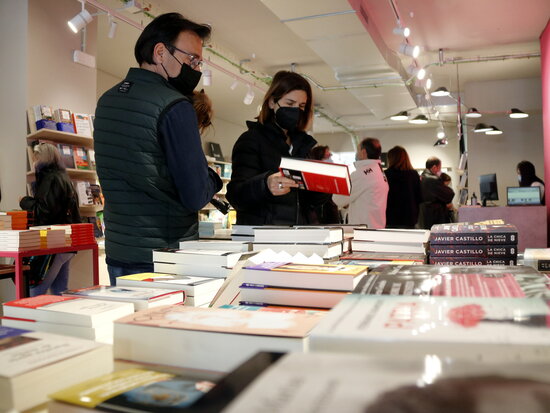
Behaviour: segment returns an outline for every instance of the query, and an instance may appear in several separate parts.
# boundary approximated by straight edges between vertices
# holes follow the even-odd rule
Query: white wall
[[[506,186],[518,186],[516,167],[517,163],[523,160],[528,160],[534,164],[538,176],[544,179],[544,170],[541,87],[540,78],[502,81],[496,81],[468,84],[465,88],[465,102],[483,112],[508,112],[512,107],[520,109],[530,114],[529,118],[521,119],[510,119],[506,113],[489,114],[470,122],[472,127],[478,122],[494,125],[503,131],[503,135],[492,135],[478,134],[468,131],[468,141],[469,157],[468,161],[469,183],[469,195],[475,192],[479,199],[479,175],[489,173],[497,173],[499,200],[496,204],[501,205],[506,205]]]
[[[231,161],[232,150],[235,142],[242,133],[247,130],[247,126],[234,123],[218,118],[214,117],[212,126],[205,133],[202,138],[203,143],[203,147],[205,154],[210,155],[207,142],[216,142],[220,144],[222,149],[222,153],[226,161]]]

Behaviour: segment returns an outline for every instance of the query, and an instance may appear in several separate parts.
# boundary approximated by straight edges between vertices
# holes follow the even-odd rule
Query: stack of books
[[[259,226],[247,225],[232,225],[231,230],[231,240],[236,241],[254,242],[254,229]]]
[[[458,223],[454,224],[436,224],[431,228],[429,263],[439,265],[515,265],[517,261],[517,251],[518,235],[517,228],[510,224],[479,224]]]
[[[426,254],[400,253],[378,252],[351,252],[342,255],[340,258],[341,263],[353,265],[367,265],[370,269],[382,265],[417,265],[426,264]]]
[[[258,227],[254,229],[254,234],[253,251],[258,251],[270,249],[276,252],[283,251],[293,254],[300,252],[306,255],[316,254],[325,259],[332,259],[337,257],[343,252],[344,230],[340,227],[317,227],[297,226],[292,228],[284,227]]]
[[[257,305],[261,306],[272,305],[315,308],[332,308],[354,289],[362,278],[366,275],[368,268],[364,266],[360,266],[325,264],[314,265],[310,264],[290,264],[270,262],[265,262],[257,265],[247,266],[242,269],[243,283],[240,287],[240,303],[244,305]]]
[[[90,245],[96,242],[94,235],[94,225],[90,223],[78,223],[80,224],[56,225],[51,228],[65,228],[66,234],[70,234],[70,246]]]
[[[418,254],[425,254],[430,231],[426,230],[396,229],[366,229],[358,228],[354,230],[354,238],[352,241],[352,251],[387,253]]]
[[[224,278],[201,277],[180,275],[156,273],[141,273],[122,276],[117,278],[117,287],[143,287],[155,289],[180,290],[185,292],[185,299],[184,306],[204,307],[208,306],[217,293],[224,282]]]
[[[211,221],[199,221],[199,237],[210,237],[214,236],[217,230],[221,230],[223,228],[222,223],[223,222]]]
[[[2,325],[34,331],[41,331],[93,340],[106,343],[112,343],[113,337],[113,321],[123,316],[134,313],[134,306],[130,303],[94,300],[83,298],[66,297],[49,295],[42,295],[34,297],[25,298],[3,303],[3,310]]]
[[[62,296],[85,298],[96,300],[102,300],[124,302],[133,304],[135,311],[166,305],[175,304],[183,304],[185,300],[185,292],[181,290],[166,289],[137,287],[120,287],[117,283],[117,286],[106,286],[98,285],[85,288],[65,290]]]
[[[28,228],[29,223],[28,212],[26,211],[8,211],[7,214],[8,215],[12,217],[12,229],[17,230],[24,230]]]
[[[0,212],[0,230],[11,230],[12,228],[12,217],[4,212]]]
[[[211,250],[226,251],[243,252],[247,252],[251,250],[251,243],[245,241],[223,240],[193,240],[189,241],[181,241],[178,247],[182,250]]]
[[[290,351],[305,352],[308,347],[308,333],[325,315],[321,313],[304,313],[249,311],[215,308],[201,308],[181,306],[164,306],[135,313],[117,320],[114,329],[114,357],[120,359],[190,368],[228,372],[260,350],[275,351]]]
[[[233,267],[241,259],[242,252],[213,250],[189,250],[166,248],[153,250],[154,273],[165,273],[183,275],[209,277],[227,277]]]
[[[0,412],[18,412],[25,411],[48,401],[48,395],[84,380],[90,379],[98,375],[107,374],[113,370],[113,355],[112,346],[98,343],[91,341],[41,332],[36,332],[1,326],[0,331],[0,363],[2,367],[0,371]]]
[[[44,229],[40,230],[41,248],[57,248],[66,246],[66,233],[64,229],[51,228],[53,229]]]
[[[30,230],[0,230],[0,251],[24,251],[40,249],[41,246],[40,231]]]

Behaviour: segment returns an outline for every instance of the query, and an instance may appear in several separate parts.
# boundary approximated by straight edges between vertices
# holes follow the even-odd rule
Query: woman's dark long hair
[[[522,161],[518,163],[517,168],[521,177],[520,182],[520,186],[523,187],[531,186],[533,182],[538,182],[544,185],[544,181],[537,177],[535,171],[535,166],[531,162],[527,161]]]

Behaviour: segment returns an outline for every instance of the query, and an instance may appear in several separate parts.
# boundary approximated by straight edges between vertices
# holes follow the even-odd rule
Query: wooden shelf
[[[42,139],[55,141],[57,143],[76,144],[85,146],[89,148],[93,148],[94,144],[93,138],[73,133],[58,131],[50,129],[43,128],[31,134],[27,135],[26,139],[30,142],[35,140]]]
[[[91,180],[97,180],[97,175],[95,170],[87,170],[67,168],[66,170],[69,176],[69,177],[78,179]],[[34,180],[35,174],[34,170],[27,172],[27,177],[29,182]]]
[[[90,212],[96,213],[94,212],[100,211],[104,209],[104,205],[79,205],[79,208],[80,212]]]

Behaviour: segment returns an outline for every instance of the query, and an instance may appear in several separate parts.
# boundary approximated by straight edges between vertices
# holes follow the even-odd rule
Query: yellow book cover
[[[368,269],[368,266],[362,265],[327,264],[285,264],[270,262],[265,262],[258,265],[246,267],[246,269],[284,272],[307,273],[341,275],[349,275],[354,276],[362,274]]]

